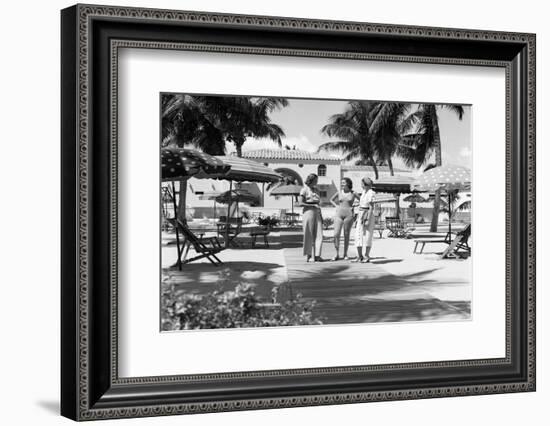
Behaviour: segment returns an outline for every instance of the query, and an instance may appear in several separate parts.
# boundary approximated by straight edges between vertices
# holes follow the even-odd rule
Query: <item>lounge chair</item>
[[[438,243],[440,244],[445,243],[449,245],[442,254],[442,257],[455,257],[462,253],[470,254],[471,250],[468,244],[468,240],[471,234],[471,225],[469,224],[456,234],[455,238],[453,239],[448,235],[444,238],[423,238],[415,239],[415,245],[413,253],[421,254],[426,244],[433,243]],[[417,250],[420,245],[420,251]]]
[[[385,220],[386,229],[390,230],[389,231],[388,237],[405,238],[410,238],[412,231],[416,228],[412,227],[406,226],[403,222],[399,217],[386,217]]]
[[[178,219],[169,219],[177,227],[177,231],[181,233],[184,240],[183,245],[178,253],[178,266],[181,270],[181,265],[204,258],[207,258],[213,265],[220,265],[224,263],[215,255],[225,249],[225,246],[221,244],[217,237],[197,237],[189,228],[185,223]],[[192,245],[197,255],[188,259],[187,256]]]
[[[468,243],[468,241],[471,235],[471,226],[469,223],[465,228],[458,232],[456,236],[445,250],[441,255],[441,258],[456,258],[471,254],[471,249]]]

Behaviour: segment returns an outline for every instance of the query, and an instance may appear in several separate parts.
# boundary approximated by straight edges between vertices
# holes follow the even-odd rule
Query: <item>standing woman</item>
[[[365,177],[361,180],[363,191],[360,197],[359,206],[359,211],[357,217],[356,226],[355,243],[357,250],[358,257],[351,261],[365,263],[370,261],[370,254],[372,243],[375,220],[374,215],[374,197],[375,193],[372,189],[373,183],[371,179],[367,177]],[[365,247],[365,256],[363,257],[362,247]]]
[[[359,196],[352,189],[352,181],[348,178],[343,178],[341,182],[341,191],[334,194],[330,201],[336,208],[334,219],[334,244],[336,251],[336,256],[331,260],[335,261],[339,259],[340,236],[343,228],[344,238],[344,244],[343,257],[346,261],[348,258],[348,251],[351,229],[353,225],[353,205],[355,201]],[[338,204],[336,203],[336,199],[338,199]]]
[[[314,261],[322,261],[321,256],[323,233],[322,219],[320,205],[320,195],[316,186],[318,179],[317,174],[311,174],[306,178],[305,185],[300,192],[299,197],[300,204],[303,206],[303,253],[306,257],[307,262]]]

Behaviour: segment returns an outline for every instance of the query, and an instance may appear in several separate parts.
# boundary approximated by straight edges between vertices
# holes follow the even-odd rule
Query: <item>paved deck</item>
[[[300,229],[269,234],[269,249],[259,242],[256,248],[252,249],[248,238],[241,239],[241,248],[223,250],[219,255],[224,264],[220,268],[201,261],[185,265],[182,271],[166,266],[175,262],[175,247],[163,251],[163,281],[175,284],[178,289],[195,294],[202,294],[215,290],[230,291],[241,281],[253,285],[259,297],[270,299],[274,285],[279,287],[278,300],[283,301],[300,293],[304,299],[316,300],[314,311],[327,324],[382,322],[466,320],[470,318],[471,294],[471,260],[440,260],[433,252],[442,251],[445,245],[431,245],[430,251],[421,255],[413,254],[414,241],[390,238],[375,238],[371,254],[373,258],[371,263],[361,264],[342,260],[328,261],[336,254],[331,238],[332,231],[326,231],[322,255],[326,262],[307,263],[302,253],[302,237]],[[356,249],[352,246],[348,254],[354,254]]]
[[[370,263],[352,263],[346,260],[306,263],[302,251],[302,245],[283,249],[289,282],[289,293],[294,294],[301,293],[304,298],[316,300],[315,313],[325,318],[324,322],[330,324],[378,322],[467,319],[470,314],[470,300],[441,300],[432,290],[434,286],[439,286],[439,294],[445,289],[469,288],[470,284],[467,279],[459,277],[450,277],[446,280],[436,280],[429,277],[433,271],[429,263],[423,268],[421,256],[417,258],[418,271],[399,275],[388,272],[397,264],[407,259],[377,256],[376,243],[381,244],[380,240],[375,239],[372,253],[374,257]],[[331,259],[336,252],[331,239],[325,238],[322,253],[323,259]],[[391,239],[391,243],[395,245],[412,243],[412,241]],[[301,235],[293,236],[288,235],[284,238],[301,241]],[[350,247],[350,254],[355,251],[355,247]]]

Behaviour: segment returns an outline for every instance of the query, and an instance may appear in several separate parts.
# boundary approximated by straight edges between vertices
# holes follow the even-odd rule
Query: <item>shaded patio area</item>
[[[368,264],[352,263],[346,260],[306,263],[302,254],[302,236],[300,228],[270,233],[268,247],[251,248],[248,238],[241,239],[240,247],[223,251],[219,255],[224,264],[217,267],[202,261],[184,265],[182,272],[170,266],[170,258],[175,259],[175,248],[163,247],[163,281],[191,294],[205,294],[214,290],[232,291],[238,283],[247,283],[253,286],[256,294],[267,301],[285,302],[299,294],[305,299],[315,301],[314,313],[326,324],[340,324],[413,321],[444,321],[469,320],[471,312],[471,259],[459,260],[439,259],[436,253],[445,247],[434,245],[426,254],[413,254],[414,241],[394,238],[375,239],[372,251],[373,260]],[[322,257],[329,260],[336,254],[332,241],[332,231],[325,231]],[[353,255],[356,249],[350,245],[349,254]]]

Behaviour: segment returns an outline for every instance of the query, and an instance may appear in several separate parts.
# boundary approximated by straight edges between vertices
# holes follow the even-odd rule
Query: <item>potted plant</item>
[[[264,230],[271,231],[273,227],[277,226],[279,223],[279,219],[274,217],[268,216],[264,217],[260,217],[258,220],[258,223]]]

